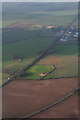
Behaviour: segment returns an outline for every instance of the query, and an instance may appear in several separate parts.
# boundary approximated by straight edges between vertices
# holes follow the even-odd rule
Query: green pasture
[[[3,35],[2,33],[3,37],[3,44],[14,43],[12,42],[17,42],[30,39],[31,38],[39,37],[42,32],[41,30],[29,30],[22,28],[5,28],[7,29],[3,29]]]
[[[44,28],[39,29],[29,30],[25,28],[26,29],[22,28],[6,28],[4,29],[3,30],[3,35],[2,33],[3,37],[3,44],[7,44],[11,43],[18,42],[25,40],[33,39],[33,41],[36,37],[40,37],[38,38],[43,39],[44,38],[45,40],[46,36],[48,38],[54,37],[54,33],[55,34],[53,30],[52,29],[44,30],[42,29]]]
[[[5,21],[7,20],[4,21],[3,19],[3,23],[2,27],[7,27],[7,26],[17,22],[18,21],[19,22],[20,21],[24,21],[22,20],[26,21],[29,21],[33,23],[33,24],[46,25],[66,25],[72,21],[74,19],[75,15],[61,15],[63,16],[59,15],[61,16],[53,15],[47,14],[49,15],[45,14],[46,15],[42,14],[44,15],[39,14],[41,15],[35,14],[31,14],[33,15],[28,15],[27,19],[25,16],[25,18],[22,16],[21,15],[19,19],[19,17],[15,20],[9,20]],[[23,17],[22,19],[20,18]],[[76,23],[77,25],[77,22]]]
[[[25,40],[26,41],[16,42],[17,43],[3,45],[3,62],[11,61],[12,60],[11,56],[12,54],[16,54],[17,56],[21,56],[23,58],[36,57],[34,56],[39,55],[39,53],[46,49],[54,40],[54,38],[42,38],[34,37],[36,38]]]
[[[10,69],[13,69],[18,70],[22,69],[32,62],[34,59],[34,57],[32,58],[23,59],[22,61],[16,60],[5,62],[7,61],[3,62],[3,67]]]
[[[55,45],[55,49],[52,49],[51,54],[51,55],[58,56],[59,55],[63,56],[67,55],[65,56],[70,55],[74,55],[78,54],[78,45],[76,44],[71,44],[67,43],[69,44],[60,44],[56,46]],[[55,51],[54,53],[53,55],[53,51]]]
[[[52,71],[51,65],[36,65],[34,66],[27,71],[25,77],[27,79],[32,79],[32,80],[36,79],[40,79],[41,78],[40,74],[43,73],[48,73],[51,69]]]

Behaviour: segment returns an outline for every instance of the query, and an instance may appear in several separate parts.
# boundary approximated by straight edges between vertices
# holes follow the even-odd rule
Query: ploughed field
[[[42,112],[42,113],[35,115],[32,117],[30,118],[78,118],[78,112],[79,114],[78,107],[78,95],[77,94],[72,96],[71,97],[62,103],[57,106],[51,108],[47,110]]]
[[[18,118],[26,116],[26,115],[36,111],[54,102],[68,94],[71,91],[78,87],[78,78],[68,78],[64,79],[55,79],[49,80],[51,79],[41,81],[25,80],[15,80],[9,83],[4,87],[3,88],[3,106],[3,117],[6,118]],[[70,112],[66,114],[69,115],[64,117],[68,117],[73,112],[75,115],[75,110],[77,110],[77,98],[74,97],[73,96],[73,100],[71,100],[72,98],[68,98],[69,100],[68,101],[72,101],[74,102],[74,106],[73,104],[71,104],[71,108],[67,106],[67,108],[66,109]],[[61,108],[61,104],[64,107],[66,104],[66,99],[65,102],[61,103],[59,108],[59,105],[52,108],[51,108],[53,112],[51,112],[51,117],[54,117],[54,113],[58,110],[54,110],[58,108],[60,110]],[[61,115],[58,117],[63,117],[62,113],[59,111],[57,112],[59,113],[55,114],[56,119],[58,114]],[[44,115],[47,113],[44,113],[43,116],[44,118]]]

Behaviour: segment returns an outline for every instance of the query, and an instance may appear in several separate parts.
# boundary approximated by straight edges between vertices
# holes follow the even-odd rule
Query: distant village
[[[60,41],[65,42],[69,40],[75,40],[73,41],[78,40],[78,35],[79,37],[78,32],[78,28],[74,26],[72,26],[69,28],[70,29],[66,31],[68,32],[65,32],[67,28],[64,26],[59,26],[55,27],[57,26],[53,26],[49,25],[51,26],[46,26],[45,25],[44,30],[47,30],[52,29],[54,32],[55,30],[55,32],[54,36],[57,37],[61,36],[62,35],[61,39],[60,40]]]
[[[78,32],[78,27],[74,26],[71,26],[68,31],[67,28],[66,26],[56,26],[48,25],[46,26],[36,25],[35,28],[39,28],[43,30],[44,31],[53,30],[53,35],[54,37],[58,37],[62,35],[61,39],[59,40],[62,42],[73,41],[77,41],[78,39],[78,35],[79,37]],[[67,29],[67,32],[64,31],[66,31]],[[64,32],[65,32],[65,33],[64,34]]]

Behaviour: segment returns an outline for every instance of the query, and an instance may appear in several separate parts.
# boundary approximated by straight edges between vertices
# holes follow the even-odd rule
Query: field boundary
[[[34,81],[39,80],[37,81],[42,80],[50,80],[55,79],[53,80],[60,79],[65,79],[69,78],[67,79],[72,78],[79,78],[79,76],[69,76],[67,77],[58,77],[50,78],[38,79],[34,79]],[[23,80],[31,80],[33,79],[29,79],[23,78]],[[21,79],[22,79],[22,78],[21,77]]]

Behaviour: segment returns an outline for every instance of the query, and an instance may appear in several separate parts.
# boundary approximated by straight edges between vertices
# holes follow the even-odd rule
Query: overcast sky
[[[1,2],[78,2],[80,0],[1,0]]]

